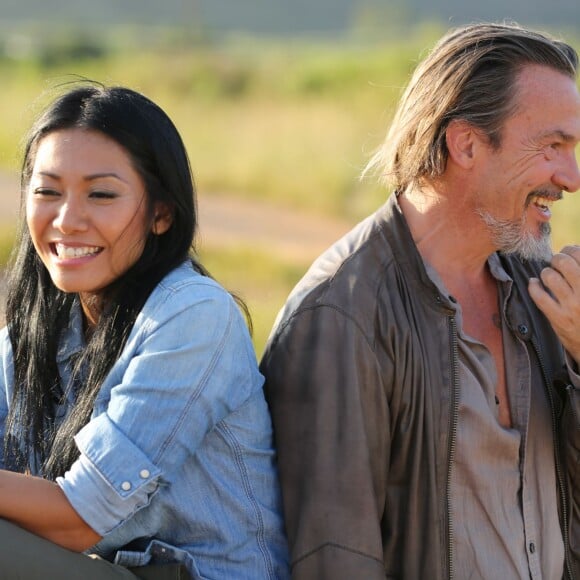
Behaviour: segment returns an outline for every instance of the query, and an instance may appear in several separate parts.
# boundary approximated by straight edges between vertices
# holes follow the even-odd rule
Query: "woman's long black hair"
[[[53,284],[48,272],[36,252],[26,225],[21,225],[9,279],[6,320],[14,357],[14,392],[6,424],[4,445],[6,466],[13,470],[38,472],[51,480],[67,471],[78,456],[73,437],[89,420],[97,393],[104,379],[121,353],[138,314],[153,289],[166,274],[189,257],[199,272],[206,273],[202,266],[190,255],[197,227],[194,185],[188,157],[179,133],[167,115],[154,103],[139,93],[123,87],[104,87],[93,83],[74,88],[56,100],[33,126],[25,150],[21,178],[21,192],[24,200],[39,142],[52,131],[76,128],[100,132],[122,146],[129,155],[146,188],[148,217],[152,224],[155,202],[161,202],[171,210],[172,223],[168,231],[159,236],[149,232],[142,255],[132,267],[105,290],[103,311],[93,334],[75,363],[73,373],[79,391],[74,407],[57,428],[55,420],[55,406],[65,398],[66,385],[61,384],[56,362],[60,338],[67,327],[76,295],[62,292]]]

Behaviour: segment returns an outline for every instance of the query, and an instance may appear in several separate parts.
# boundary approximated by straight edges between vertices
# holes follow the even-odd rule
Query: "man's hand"
[[[543,269],[540,275],[541,281],[536,278],[531,279],[528,288],[530,295],[538,307],[548,319],[563,345],[573,359],[580,365],[580,245],[565,246],[561,251],[553,256],[550,266]]]

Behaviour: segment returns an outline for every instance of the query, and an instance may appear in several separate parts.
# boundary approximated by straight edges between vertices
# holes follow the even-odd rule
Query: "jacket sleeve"
[[[570,532],[570,547],[572,560],[576,575],[580,575],[580,376],[578,367],[573,361],[568,360],[569,377],[564,386],[567,397],[565,410],[563,415],[564,419],[563,427],[565,431],[564,438],[566,452],[567,484],[571,504],[568,511],[570,520],[568,524]]]
[[[332,306],[317,306],[294,315],[274,336],[267,348],[260,367],[266,378],[266,395],[272,412],[288,537],[291,550],[292,577],[297,580],[311,580],[364,578],[368,580],[385,578],[381,532],[381,522],[385,501],[385,484],[389,459],[389,416],[381,379],[382,374],[370,343],[353,320]]]

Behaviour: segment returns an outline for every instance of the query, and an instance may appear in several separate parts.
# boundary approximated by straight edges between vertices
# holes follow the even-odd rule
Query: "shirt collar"
[[[64,330],[60,338],[58,350],[56,358],[57,362],[61,363],[80,351],[85,347],[85,342],[83,330],[83,324],[82,311],[79,300],[76,299],[71,309],[68,326]]]
[[[510,298],[513,281],[504,268],[497,253],[492,253],[487,260],[490,272],[494,278],[500,285],[502,289],[502,296],[505,302]],[[456,311],[456,302],[447,289],[441,278],[435,269],[427,262],[423,260],[424,266],[428,276],[433,283],[437,288],[446,306]]]

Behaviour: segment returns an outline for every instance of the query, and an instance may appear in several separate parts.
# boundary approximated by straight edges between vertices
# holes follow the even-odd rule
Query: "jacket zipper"
[[[446,503],[447,537],[448,579],[453,580],[454,575],[453,564],[453,551],[452,547],[453,529],[453,525],[451,513],[451,484],[452,468],[456,445],[456,439],[459,405],[458,355],[457,332],[455,316],[448,317],[449,324],[450,349],[452,378],[449,421],[448,452],[448,464],[445,499]]]
[[[565,550],[565,563],[567,576],[570,580],[574,579],[569,553],[568,511],[568,502],[562,470],[560,452],[558,441],[557,421],[554,397],[540,348],[535,338],[531,337],[531,342],[538,360],[546,389],[548,394],[551,410],[553,440],[555,455],[555,462],[556,474],[559,491],[562,510],[562,516],[563,538]]]

